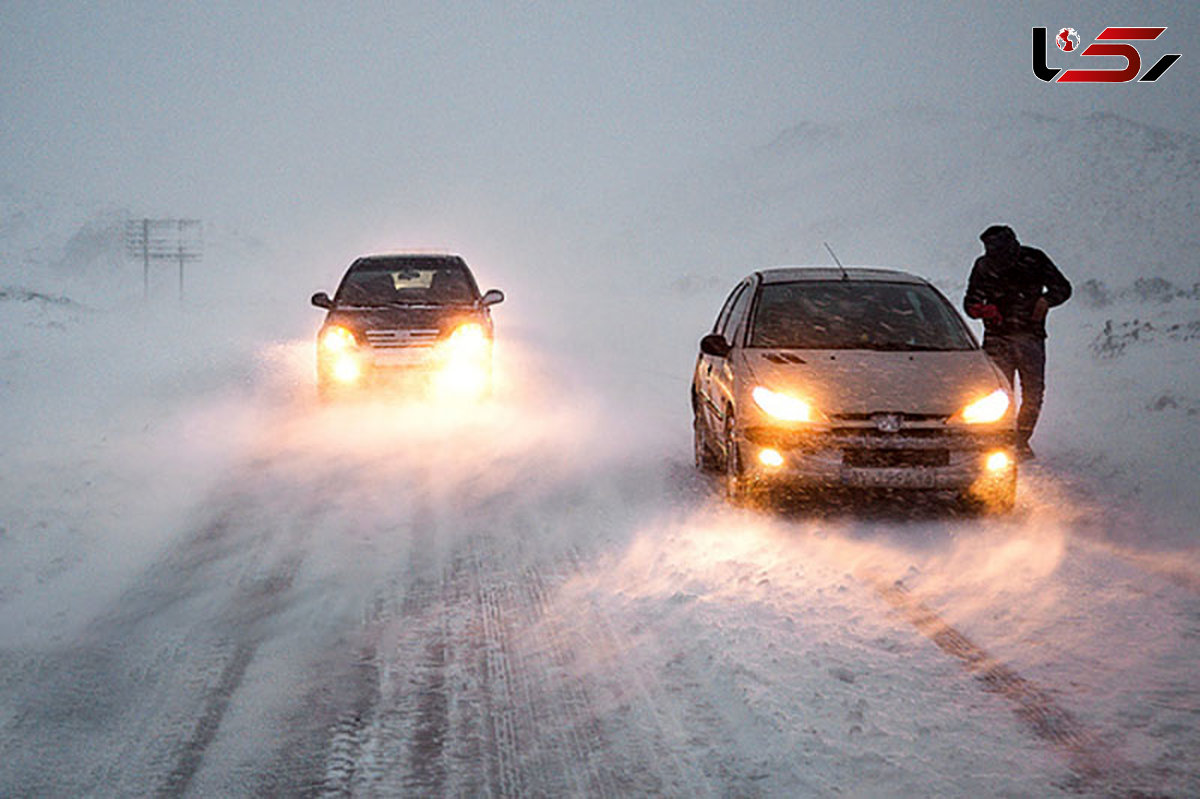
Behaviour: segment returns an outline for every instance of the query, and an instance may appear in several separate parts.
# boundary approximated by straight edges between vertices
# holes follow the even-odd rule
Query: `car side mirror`
[[[501,303],[506,298],[503,292],[497,289],[490,289],[484,294],[480,300],[480,306],[487,307]]]
[[[700,341],[700,349],[702,353],[715,357],[722,358],[727,357],[732,348],[723,335],[714,333],[704,336]]]
[[[334,304],[331,298],[324,292],[318,292],[311,297],[311,302],[314,306],[326,309],[333,309]]]

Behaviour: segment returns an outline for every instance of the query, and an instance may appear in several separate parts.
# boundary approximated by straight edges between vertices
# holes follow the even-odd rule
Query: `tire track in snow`
[[[1134,768],[1071,713],[1056,702],[1048,692],[996,659],[943,619],[897,581],[889,581],[876,573],[862,573],[857,576],[873,588],[881,597],[941,650],[957,660],[983,684],[984,690],[1002,696],[1014,704],[1016,715],[1034,735],[1050,744],[1064,756],[1071,771],[1077,776],[1080,790],[1097,791],[1110,796],[1147,798],[1156,795],[1134,785],[1130,775]]]
[[[230,602],[233,619],[241,633],[216,683],[201,703],[203,709],[192,735],[182,746],[176,758],[176,763],[157,792],[159,797],[175,797],[184,793],[201,767],[206,751],[215,739],[222,721],[264,636],[259,629],[261,622],[281,609],[283,596],[290,588],[302,561],[302,556],[295,555],[288,558],[271,574],[243,585]]]
[[[283,535],[279,525],[263,524],[255,515],[252,495],[236,487],[214,495],[219,502],[149,564],[66,646],[38,657],[38,665],[19,689],[12,741],[0,741],[7,763],[18,764],[0,782],[17,793],[74,795],[86,791],[101,772],[110,791],[143,795],[179,795],[196,775],[266,632],[262,623],[278,611],[300,563],[301,543]],[[218,612],[196,616],[196,611],[211,603]],[[83,756],[65,758],[73,748]],[[88,723],[77,723],[83,713]]]
[[[560,623],[549,614],[549,590],[541,572],[533,566],[527,566],[521,580],[535,614],[534,623],[545,632],[545,644],[552,666],[562,674],[562,698],[559,702],[559,723],[563,729],[568,757],[582,769],[583,773],[573,786],[579,794],[594,797],[617,796],[621,794],[611,769],[603,767],[602,762],[606,745],[593,708],[594,703],[586,685],[582,680],[570,675],[571,664],[576,658],[576,652],[567,645]]]
[[[479,552],[472,552],[472,561],[478,582],[476,587],[483,639],[481,663],[485,688],[484,697],[484,713],[488,721],[487,752],[487,770],[491,787],[499,796],[518,796],[524,793],[524,782],[519,760],[522,730],[529,730],[529,719],[520,718],[522,709],[528,710],[528,705],[518,700],[516,693],[517,679],[502,597],[503,587],[494,584],[486,585],[479,578],[485,567]]]
[[[654,780],[660,766],[607,741],[586,678],[572,672],[580,655],[568,621],[553,616],[551,588],[539,565],[500,547],[486,534],[478,534],[455,545],[440,568],[419,555],[400,584],[379,593],[375,610],[366,617],[368,643],[361,648],[362,684],[350,690],[351,703],[327,730],[323,782],[315,792],[326,797],[360,795],[627,796],[632,786],[679,783],[679,778]],[[636,764],[639,773],[625,773]]]
[[[455,561],[444,567],[437,556],[439,531],[429,494],[427,475],[417,476],[410,523],[411,547],[407,566],[378,591],[364,620],[363,643],[354,672],[350,704],[328,731],[323,781],[318,794],[327,797],[363,794],[446,795],[451,774],[447,760],[448,750],[453,744],[450,660],[455,655],[450,621],[464,577],[462,564]]]
[[[726,793],[754,795],[749,780],[705,774],[704,761],[714,756],[731,732],[724,717],[697,719],[651,669],[654,663],[629,655],[634,646],[602,610],[580,606],[574,596],[560,602],[559,588],[582,570],[577,546],[560,546],[573,535],[590,501],[611,502],[569,485],[522,490],[430,472],[406,482],[406,518],[394,531],[412,543],[411,557],[375,595],[374,607],[359,615],[357,656],[365,666],[357,672],[345,665],[319,681],[339,680],[339,686],[320,691],[337,699],[307,751],[318,751],[314,792],[319,795],[540,796],[716,795]],[[692,738],[698,734],[711,744],[693,754]]]
[[[625,756],[621,773],[617,775],[619,795],[689,794],[703,796],[718,795],[718,790],[698,761],[690,758],[671,743],[680,738],[688,724],[683,718],[691,712],[691,706],[681,710],[679,705],[663,701],[659,675],[647,673],[637,667],[622,664],[619,668],[604,667],[604,676],[619,683],[620,702],[644,716],[642,720],[624,721],[617,737],[608,724],[610,746],[612,737],[623,738],[616,754]],[[571,628],[577,643],[569,646],[570,652],[584,648],[610,653],[629,653],[637,646],[618,629],[613,619],[590,603],[583,608],[574,608]],[[582,573],[585,567],[583,556],[578,547],[572,545],[566,553],[567,564],[572,574]],[[726,731],[718,721],[710,721],[704,725],[711,733],[711,740],[724,740]],[[624,738],[624,733],[629,727],[654,731],[642,740]],[[600,720],[600,735],[604,737],[606,725]]]
[[[199,769],[206,750],[215,738],[222,719],[254,655],[256,646],[253,642],[243,641],[238,643],[232,656],[223,670],[216,685],[203,703],[204,708],[191,739],[185,743],[174,767],[156,794],[161,797],[175,797],[183,794]]]
[[[481,584],[480,602],[486,620],[485,651],[490,671],[496,681],[491,687],[500,700],[490,703],[497,714],[494,725],[495,772],[501,784],[516,792],[501,791],[505,795],[517,795],[527,792],[599,797],[620,796],[610,765],[605,767],[606,748],[587,687],[580,679],[570,674],[570,664],[578,657],[566,640],[561,624],[549,614],[548,588],[540,568],[529,562],[510,571],[496,568],[501,561],[491,538],[472,542],[473,558]]]
[[[1200,594],[1200,565],[1197,553],[1193,551],[1174,553],[1143,552],[1120,546],[1098,542],[1088,542],[1087,546],[1093,550],[1106,552],[1112,556],[1123,560],[1146,572],[1157,576],[1194,593]]]
[[[327,799],[352,796],[354,783],[359,772],[365,741],[365,731],[373,716],[379,701],[379,668],[376,641],[361,649],[348,681],[352,687],[352,697],[347,711],[331,726],[325,752],[325,765],[321,784],[315,793]]]
[[[412,719],[411,734],[405,745],[406,770],[403,783],[405,792],[414,795],[443,795],[447,778],[445,750],[449,733],[449,717],[446,676],[448,653],[445,586],[454,580],[453,574],[443,574],[428,555],[434,536],[433,522],[422,513],[414,543],[413,571],[409,590],[401,607],[401,615],[410,639],[417,645],[407,664],[406,684],[400,704],[405,716]]]

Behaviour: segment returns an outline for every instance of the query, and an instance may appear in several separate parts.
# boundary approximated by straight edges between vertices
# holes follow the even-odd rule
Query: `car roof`
[[[781,266],[758,270],[756,274],[760,276],[764,284],[810,281],[834,281],[845,280],[863,282],[890,282],[920,284],[929,284],[926,280],[910,273],[888,268],[852,266],[843,269],[827,266]]]
[[[381,263],[409,260],[418,261],[439,261],[457,264],[466,267],[465,262],[460,255],[448,252],[430,251],[410,251],[406,252],[379,253],[360,256],[351,264],[351,269],[367,267]]]

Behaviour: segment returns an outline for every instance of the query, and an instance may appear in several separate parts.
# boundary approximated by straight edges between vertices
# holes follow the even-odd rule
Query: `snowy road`
[[[1045,468],[1027,470],[1016,516],[1005,520],[961,519],[936,506],[877,505],[854,513],[785,508],[769,513],[731,509],[678,455],[635,446],[551,405],[499,401],[467,421],[417,408],[293,406],[260,432],[254,450],[217,484],[163,551],[73,633],[54,641],[0,648],[0,795],[488,795],[493,796],[1194,795],[1200,791],[1200,699],[1192,670],[1200,651],[1200,600],[1192,571],[1105,545],[1092,533],[1119,512],[1095,512]]]
[[[810,797],[1200,797],[1200,145],[1196,72],[1200,3],[1079,3],[1063,18],[1013,4],[579,3],[90,3],[0,2],[0,427],[0,798],[101,796]],[[1051,258],[1075,289],[1047,318],[1046,397],[1012,515],[970,519],[930,503],[737,509],[691,467],[689,390],[699,342],[739,280],[765,266],[840,264],[899,269],[925,277],[960,308],[982,231],[1001,223]],[[310,304],[360,255],[408,250],[460,252],[483,288],[506,293],[494,310],[497,393],[469,409],[402,402],[321,407],[315,400],[314,343],[323,315]],[[1060,86],[1029,75],[1030,26],[1071,24],[1083,51],[1044,53],[1063,78],[1109,25],[1158,26],[1162,37],[1136,44],[1146,68],[1177,52],[1181,62],[1154,82]],[[913,51],[935,35],[932,57]]]

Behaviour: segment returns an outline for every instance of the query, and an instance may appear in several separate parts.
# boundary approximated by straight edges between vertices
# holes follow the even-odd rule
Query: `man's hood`
[[[903,413],[951,416],[966,405],[1007,384],[982,350],[918,352],[890,352],[859,350],[783,350],[747,349],[741,354],[755,383],[776,391],[786,391],[813,403],[816,408],[827,415],[842,414]]]

